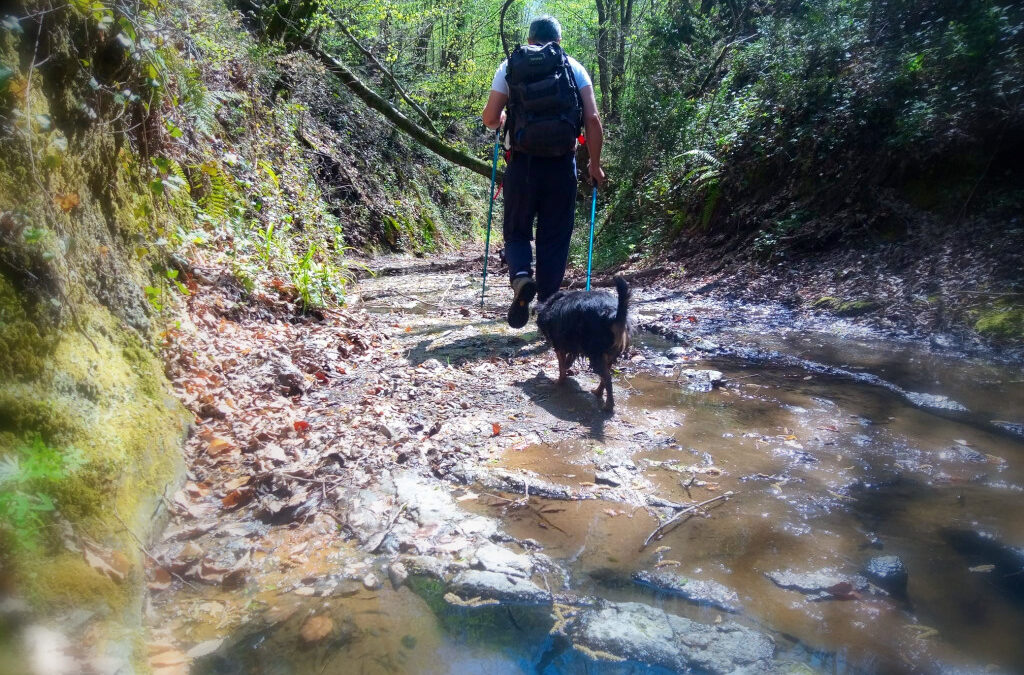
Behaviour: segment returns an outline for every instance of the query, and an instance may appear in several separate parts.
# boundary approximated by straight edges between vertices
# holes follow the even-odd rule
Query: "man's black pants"
[[[562,283],[567,263],[573,225],[577,186],[575,154],[554,158],[537,157],[514,153],[506,169],[504,177],[504,227],[505,254],[509,266],[510,278],[531,273],[532,254],[530,241],[534,238],[533,225],[536,218],[536,266],[537,298],[542,301],[557,291]]]

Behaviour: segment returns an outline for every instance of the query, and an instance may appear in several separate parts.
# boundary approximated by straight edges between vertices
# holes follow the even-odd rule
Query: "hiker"
[[[518,47],[497,69],[482,116],[484,124],[492,130],[504,126],[511,152],[504,175],[504,239],[511,284],[514,294],[507,318],[510,327],[520,328],[527,323],[530,303],[534,297],[543,302],[558,290],[563,280],[569,252],[577,190],[575,152],[580,131],[584,128],[589,157],[588,174],[599,186],[606,178],[600,162],[603,134],[591,78],[584,67],[561,49],[561,26],[555,18],[546,15],[531,21],[527,46]],[[532,272],[531,241],[536,217],[536,280]]]

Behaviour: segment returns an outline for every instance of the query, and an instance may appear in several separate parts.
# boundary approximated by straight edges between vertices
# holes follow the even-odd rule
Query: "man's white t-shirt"
[[[568,60],[574,74],[578,88],[581,90],[586,87],[592,86],[592,81],[590,76],[584,67],[577,61],[570,56]],[[491,90],[503,94],[508,95],[509,91],[506,79],[507,59],[499,65],[492,82]]]

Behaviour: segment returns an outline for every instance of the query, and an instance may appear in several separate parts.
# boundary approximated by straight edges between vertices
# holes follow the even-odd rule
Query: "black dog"
[[[564,383],[570,368],[579,356],[587,357],[594,371],[602,380],[593,393],[599,397],[606,391],[605,410],[612,410],[614,406],[611,376],[611,366],[629,344],[632,325],[628,317],[630,291],[624,279],[617,276],[614,280],[618,295],[617,299],[608,293],[580,291],[569,292],[559,291],[537,307],[537,326],[555,350],[559,364],[559,384]]]

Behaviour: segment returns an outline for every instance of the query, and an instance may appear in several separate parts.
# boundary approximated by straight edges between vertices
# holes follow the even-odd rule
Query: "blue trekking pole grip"
[[[586,286],[586,290],[589,291],[591,287],[591,273],[593,249],[594,237],[594,232],[596,209],[597,187],[595,182],[592,193],[592,202],[590,222],[589,242]]]
[[[496,178],[496,170],[498,159],[500,143],[500,126],[495,132],[495,141],[492,165],[492,172],[490,184],[490,199],[487,223],[484,264],[483,271],[483,280],[480,305],[482,309],[484,305],[484,298],[486,291],[486,284],[489,254],[489,244],[494,202],[495,198],[494,189]]]

